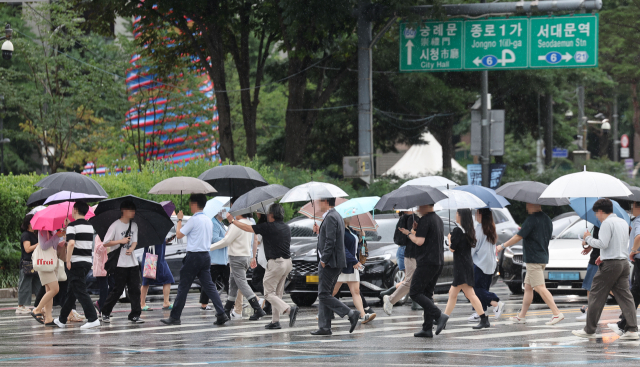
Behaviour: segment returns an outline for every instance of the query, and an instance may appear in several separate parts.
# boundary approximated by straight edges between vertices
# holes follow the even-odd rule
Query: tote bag
[[[50,272],[54,271],[58,266],[58,262],[57,251],[56,247],[52,247],[46,250],[42,250],[42,246],[37,246],[33,252],[32,257],[33,268],[35,271]]]
[[[59,259],[59,264],[57,278],[59,282],[62,282],[67,281],[67,277],[65,269],[66,268],[66,264],[63,260]]]
[[[149,249],[154,253],[148,252],[145,255],[145,264],[143,272],[143,277],[150,279],[156,279],[157,269],[158,255],[155,254],[155,245]]]

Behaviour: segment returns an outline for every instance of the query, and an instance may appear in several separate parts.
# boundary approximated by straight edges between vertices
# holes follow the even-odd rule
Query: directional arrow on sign
[[[407,65],[412,65],[412,49],[414,46],[414,44],[410,41],[412,40],[408,40],[406,44],[407,50]]]
[[[567,62],[571,60],[573,58],[572,55],[567,52],[566,54],[562,56],[562,60],[567,61]]]
[[[516,58],[514,52],[508,49],[504,49],[503,51],[502,49],[502,59],[498,59],[497,62],[502,64],[502,66],[506,66],[507,63],[511,63],[515,62]]]
[[[476,57],[473,61],[473,63],[477,66],[479,66],[482,62],[480,58],[478,57]]]

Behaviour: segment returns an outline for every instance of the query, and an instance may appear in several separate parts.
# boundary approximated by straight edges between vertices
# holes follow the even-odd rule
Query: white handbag
[[[67,281],[67,277],[65,269],[66,265],[66,264],[63,260],[59,259],[59,266],[57,272],[57,278],[59,282],[62,282]]]
[[[55,271],[56,267],[58,267],[58,259],[56,247],[53,247],[46,250],[42,250],[41,246],[37,246],[33,252],[32,257],[33,268],[35,271],[50,272]]]

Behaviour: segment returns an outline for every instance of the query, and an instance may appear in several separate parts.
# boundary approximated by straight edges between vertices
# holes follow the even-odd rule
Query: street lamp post
[[[5,36],[0,37],[0,41],[5,40],[5,41],[0,48],[2,54],[2,58],[6,60],[11,60],[14,49],[12,42],[10,40],[12,36],[13,31],[9,23],[6,23],[5,28]],[[3,119],[0,113],[0,175],[4,175],[4,145],[10,143],[10,139],[4,138],[3,123]],[[4,96],[0,94],[0,101],[2,101],[2,112],[4,112]]]

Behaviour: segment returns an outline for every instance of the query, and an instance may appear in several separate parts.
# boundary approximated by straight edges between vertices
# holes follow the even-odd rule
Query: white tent
[[[421,138],[428,144],[413,145],[394,166],[384,173],[384,175],[395,175],[402,178],[426,176],[441,172],[443,168],[442,161],[442,147],[437,141],[433,135],[429,133],[424,133]],[[461,166],[458,162],[452,159],[452,169],[459,172],[466,173],[466,169]]]

